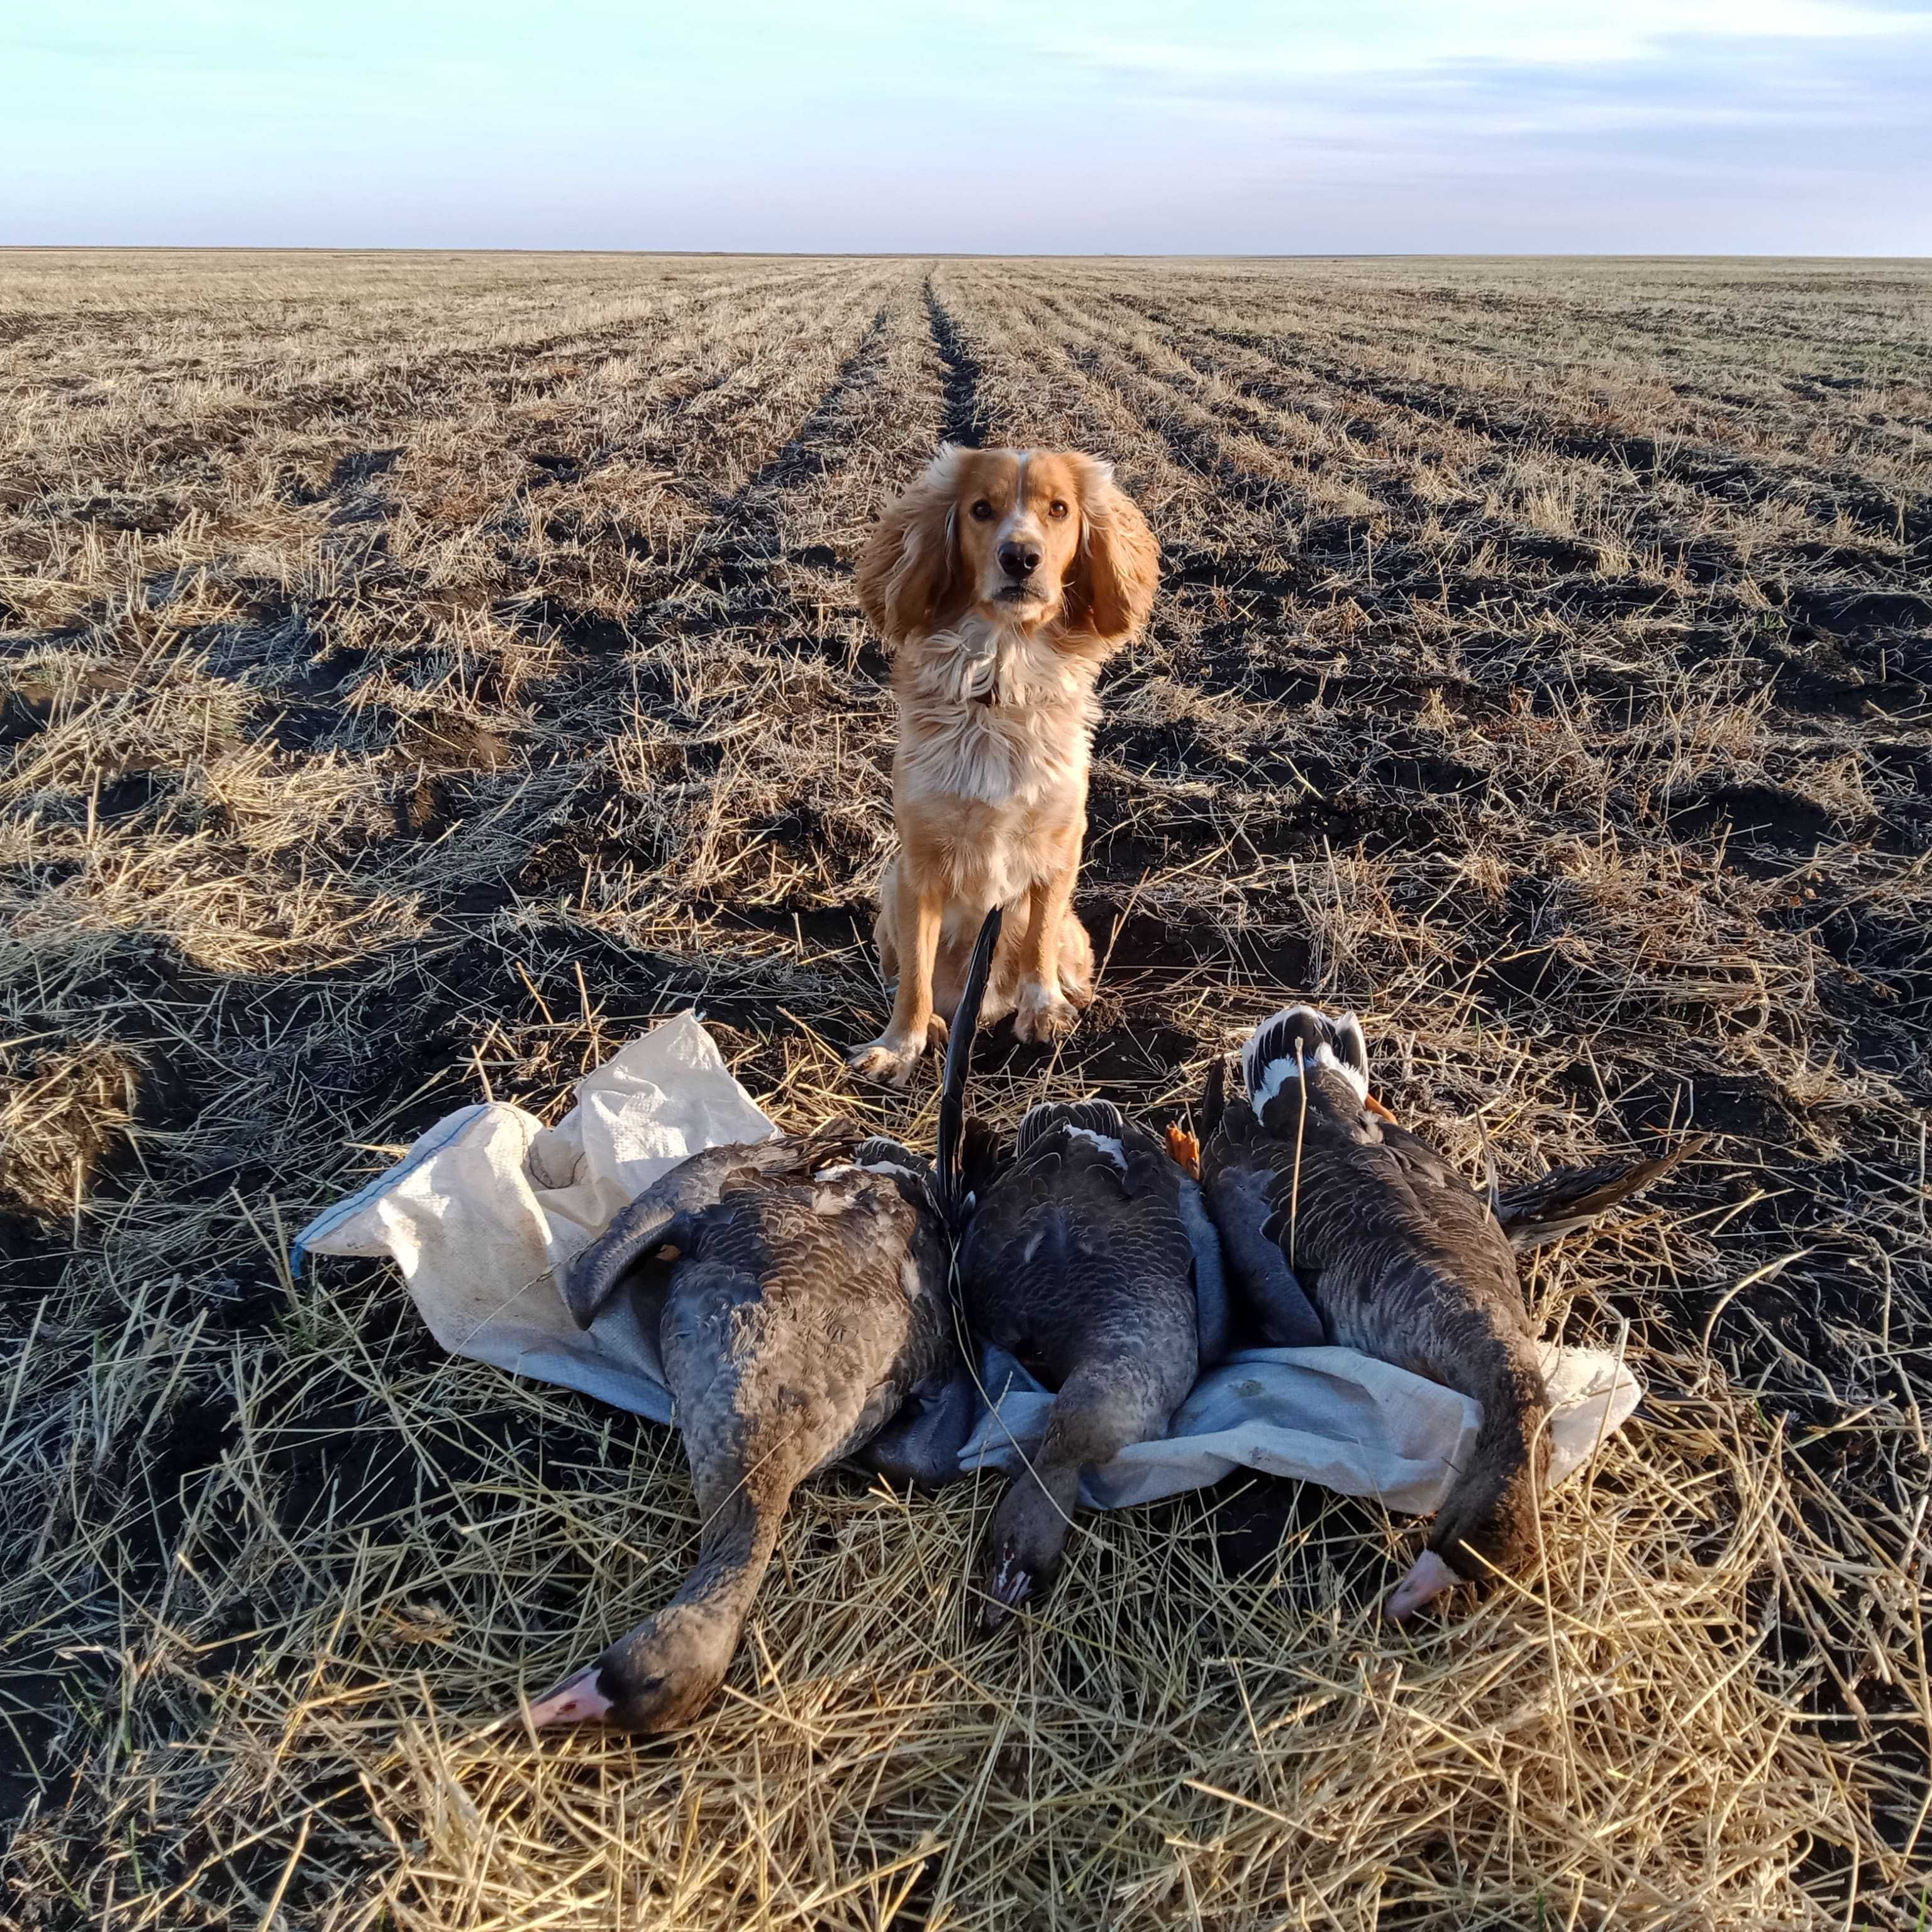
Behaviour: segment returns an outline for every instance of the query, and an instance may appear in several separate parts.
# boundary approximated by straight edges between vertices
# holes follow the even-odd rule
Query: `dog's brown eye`
[[[1054,520],[1063,520],[1068,514],[1068,506],[1064,500],[1054,500],[1048,506],[1048,515]]]
[[[992,505],[988,500],[983,499],[976,501],[971,506],[970,514],[975,520],[986,520],[994,514]]]

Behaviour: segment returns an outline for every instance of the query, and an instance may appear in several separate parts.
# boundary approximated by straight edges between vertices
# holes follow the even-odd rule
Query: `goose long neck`
[[[1534,1552],[1535,1522],[1550,1450],[1546,1422],[1550,1403],[1533,1346],[1525,1337],[1518,1346],[1504,1346],[1486,1355],[1469,1390],[1482,1405],[1482,1418],[1467,1462],[1440,1508],[1429,1543],[1463,1574],[1479,1575],[1481,1568],[1462,1546],[1502,1568],[1520,1562]]]
[[[734,1634],[747,1613],[776,1544],[784,1513],[784,1499],[770,1500],[752,1497],[740,1490],[715,1508],[702,1527],[698,1560],[671,1603],[691,1614],[728,1624]]]

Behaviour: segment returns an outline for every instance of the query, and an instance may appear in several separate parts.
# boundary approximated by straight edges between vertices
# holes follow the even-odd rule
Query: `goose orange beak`
[[[1377,1118],[1392,1124],[1398,1124],[1396,1116],[1372,1094],[1364,1096],[1364,1105],[1367,1111]]]

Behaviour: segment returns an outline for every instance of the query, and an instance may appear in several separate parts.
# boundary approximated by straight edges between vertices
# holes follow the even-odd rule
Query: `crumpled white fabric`
[[[1325,1346],[1240,1351],[1203,1374],[1162,1438],[1130,1445],[1113,1462],[1083,1478],[1081,1497],[1086,1507],[1112,1510],[1208,1486],[1238,1467],[1315,1482],[1344,1495],[1377,1498],[1390,1510],[1418,1515],[1434,1510],[1474,1442],[1481,1407],[1466,1395],[1348,1348]],[[1643,1390],[1634,1373],[1612,1352],[1545,1344],[1542,1365],[1552,1403],[1550,1486],[1568,1479],[1634,1411]],[[1019,1470],[1043,1437],[1052,1396],[1004,1351],[982,1351],[981,1382],[998,1406],[983,1417],[962,1453],[962,1466]]]
[[[296,1274],[308,1253],[393,1258],[437,1342],[449,1352],[574,1389],[662,1423],[672,1415],[655,1334],[645,1334],[624,1297],[615,1298],[586,1332],[578,1328],[558,1286],[572,1260],[639,1192],[687,1156],[714,1144],[763,1140],[776,1130],[730,1073],[697,1013],[686,1011],[632,1041],[578,1084],[576,1106],[552,1130],[510,1103],[475,1104],[446,1117],[419,1138],[397,1165],[310,1222],[292,1246]]]
[[[310,1222],[292,1244],[297,1277],[308,1253],[393,1258],[436,1340],[446,1351],[579,1391],[662,1423],[671,1418],[656,1335],[646,1334],[621,1296],[583,1332],[564,1306],[559,1283],[571,1259],[636,1195],[677,1162],[709,1145],[763,1139],[776,1128],[731,1076],[695,1012],[684,1012],[633,1041],[578,1084],[576,1106],[554,1130],[506,1102],[470,1106],[438,1121],[397,1165]],[[1120,1508],[1210,1484],[1238,1466],[1308,1480],[1408,1514],[1432,1510],[1471,1446],[1481,1412],[1470,1398],[1347,1348],[1246,1350],[1204,1374],[1162,1439],[1133,1445],[1082,1484],[1088,1507]],[[1551,1484],[1571,1474],[1634,1412],[1643,1390],[1630,1367],[1606,1351],[1546,1346],[1544,1364],[1552,1400]],[[992,1404],[961,1455],[962,1470],[1020,1468],[1042,1436],[1051,1396],[1004,1351],[983,1350],[977,1368]]]

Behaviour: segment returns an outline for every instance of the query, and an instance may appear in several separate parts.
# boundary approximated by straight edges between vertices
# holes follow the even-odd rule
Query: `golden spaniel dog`
[[[1158,548],[1144,517],[1114,483],[1110,466],[1084,454],[1034,450],[960,448],[948,445],[874,530],[857,570],[858,592],[866,616],[896,655],[892,680],[899,714],[892,784],[898,849],[884,879],[875,935],[882,974],[898,981],[885,1032],[850,1055],[859,1073],[903,1088],[928,1048],[943,1045],[981,921],[995,904],[1007,912],[982,1010],[988,1022],[1010,1012],[1022,1038],[1045,1042],[1065,1033],[1093,994],[1094,954],[1089,936],[1070,909],[1083,842],[1096,680],[1103,661],[1145,626],[1157,586]]]

